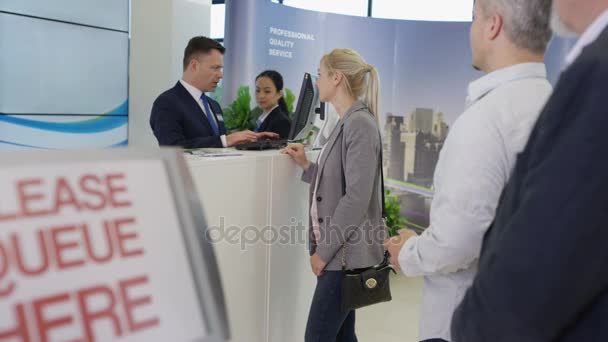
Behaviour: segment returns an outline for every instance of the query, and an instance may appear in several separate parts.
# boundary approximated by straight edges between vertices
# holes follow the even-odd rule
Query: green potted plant
[[[385,188],[385,202],[386,222],[388,233],[390,237],[398,235],[398,231],[404,227],[406,222],[404,218],[402,218],[400,214],[401,204],[399,198],[393,195],[391,190]]]
[[[401,209],[401,203],[398,197],[394,196],[392,192],[388,189],[385,189],[385,200],[386,218],[386,222],[388,233],[390,237],[398,235],[398,230],[405,228],[411,229],[420,234],[425,230],[425,228],[408,220],[400,215]]]
[[[248,86],[242,86],[238,88],[236,99],[227,107],[224,110],[224,120],[227,130],[231,131],[238,130],[251,130],[255,129],[255,118],[252,118],[251,113],[251,96]]]
[[[288,114],[291,120],[293,118],[293,114],[295,110],[294,105],[296,98],[294,94],[289,88],[285,88],[285,91],[284,98],[288,108]]]

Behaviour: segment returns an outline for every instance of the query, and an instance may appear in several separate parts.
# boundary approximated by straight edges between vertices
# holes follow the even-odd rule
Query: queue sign
[[[0,284],[0,341],[222,341],[229,337],[222,292],[212,247],[205,238],[205,226],[200,206],[192,192],[191,180],[180,152],[174,150],[134,151],[122,150],[83,152],[32,152],[4,155],[0,164]]]

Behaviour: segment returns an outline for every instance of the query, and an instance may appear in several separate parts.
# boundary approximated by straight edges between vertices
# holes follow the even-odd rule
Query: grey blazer
[[[383,239],[387,236],[382,217],[379,162],[381,145],[378,124],[373,116],[362,102],[357,101],[343,116],[329,138],[320,160],[316,163],[311,163],[309,169],[303,173],[302,180],[310,184],[310,203],[316,200],[321,235],[318,244],[313,237],[312,221],[309,222],[309,251],[311,255],[317,252],[321,259],[328,263],[326,270],[332,271],[341,270],[342,247],[346,246],[346,265],[348,269],[368,267],[381,263],[384,254]],[[319,172],[316,198],[312,198],[317,178]]]

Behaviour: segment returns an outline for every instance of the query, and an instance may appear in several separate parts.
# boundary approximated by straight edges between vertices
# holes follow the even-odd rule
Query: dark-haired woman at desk
[[[272,70],[265,70],[256,77],[256,87],[255,92],[256,102],[263,111],[257,121],[256,132],[273,132],[279,134],[281,139],[287,139],[290,132],[291,122],[288,116],[288,110],[287,105],[283,97],[283,78],[279,72]]]

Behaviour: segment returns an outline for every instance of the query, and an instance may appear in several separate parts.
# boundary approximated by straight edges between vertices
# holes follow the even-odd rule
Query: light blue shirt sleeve
[[[475,114],[461,117],[454,126],[448,137],[440,155],[435,174],[435,193],[431,206],[431,217],[430,226],[420,236],[409,239],[400,251],[399,260],[402,272],[408,276],[423,276],[441,273],[451,273],[468,267],[478,259],[484,234],[493,220],[497,204],[510,172],[501,134],[496,125],[482,116]]]

